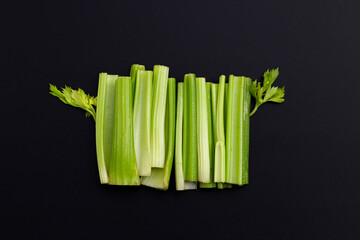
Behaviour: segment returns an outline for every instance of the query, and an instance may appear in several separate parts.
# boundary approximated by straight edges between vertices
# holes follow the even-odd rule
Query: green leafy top
[[[251,94],[256,100],[255,106],[253,110],[250,114],[251,117],[256,111],[261,104],[271,101],[272,102],[280,103],[284,102],[285,88],[284,86],[283,88],[275,87],[271,86],[279,75],[279,71],[277,67],[277,69],[267,70],[264,74],[263,86],[261,86],[261,82],[257,82],[257,80],[253,81],[251,85],[250,86],[250,92]]]
[[[64,87],[66,88],[62,88],[62,91],[58,90],[56,86],[50,84],[50,94],[57,97],[63,102],[72,106],[80,108],[86,111],[86,115],[87,117],[92,116],[95,121],[96,117],[94,106],[97,104],[97,99],[85,93],[82,89],[78,88],[78,90],[74,90],[67,86]]]

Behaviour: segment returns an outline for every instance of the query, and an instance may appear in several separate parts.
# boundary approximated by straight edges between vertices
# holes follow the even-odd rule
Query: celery
[[[184,112],[183,83],[178,83],[177,105],[176,124],[176,132],[175,155],[175,168],[176,186],[176,190],[180,191],[181,190],[185,190],[196,189],[196,182],[192,182],[186,181],[184,180],[183,165],[183,130],[183,114]]]
[[[152,85],[153,71],[148,71],[138,70],[136,84],[135,96],[134,105],[134,116],[133,120],[134,132],[134,141],[135,153],[138,166],[139,176],[150,176],[151,174],[152,157],[151,150],[151,126],[150,122],[151,114],[151,103]]]
[[[165,125],[166,95],[167,91],[168,79],[169,68],[165,66],[155,65],[153,72],[153,83],[152,106],[152,113],[153,115],[151,121],[151,134],[152,138],[151,151],[153,156],[152,159],[152,167],[164,168],[165,162]]]
[[[232,188],[232,184],[226,183],[219,183],[221,182],[217,183],[217,188],[220,189],[228,188]]]
[[[175,130],[176,93],[176,82],[175,78],[169,78],[167,97],[165,125],[166,127],[165,131],[166,147],[166,160],[164,168],[153,168],[151,171],[151,176],[147,177],[142,177],[141,184],[155,188],[163,190],[167,190],[169,185],[170,176],[172,168],[174,155]]]
[[[183,129],[184,133],[183,138],[183,165],[184,177],[185,181],[197,182],[198,178],[197,147],[197,118],[196,85],[196,78],[195,74],[186,74],[184,78],[184,125]]]
[[[207,104],[205,79],[205,78],[196,78],[196,82],[197,112],[197,139],[198,161],[198,181],[202,183],[210,183],[210,168],[209,145],[208,127]]]
[[[256,80],[250,84],[250,91],[251,95],[255,98],[256,102],[255,101],[255,106],[250,115],[251,116],[257,111],[258,107],[264,103],[269,102],[273,102],[280,103],[284,102],[285,88],[273,87],[272,85],[277,78],[279,74],[279,72],[278,67],[277,69],[267,70],[263,75],[264,79],[263,82],[263,86],[261,86],[261,83]]]
[[[119,77],[115,83],[115,99],[113,137],[111,156],[109,171],[109,184],[116,185],[139,185],[140,183],[135,155],[133,127],[133,96],[131,77]]]
[[[145,70],[145,66],[144,65],[134,64],[131,67],[130,71],[130,75],[132,82],[133,96],[135,96],[136,86],[138,74],[138,70],[143,70],[143,71]]]
[[[78,88],[78,90],[74,90],[67,86],[64,87],[66,88],[62,88],[62,91],[58,90],[56,86],[50,84],[50,94],[54,96],[59,98],[63,103],[70,105],[74,107],[80,108],[86,111],[86,117],[92,116],[95,121],[96,119],[96,113],[94,107],[97,103],[97,99],[85,93],[82,89]]]
[[[217,182],[225,182],[225,165],[226,161],[225,156],[225,141],[224,118],[224,105],[225,83],[225,77],[226,76],[222,75],[219,80],[219,84],[217,97],[216,122],[216,134],[215,157],[215,166],[214,181]]]
[[[206,84],[206,92],[207,104],[208,124],[208,137],[209,149],[210,169],[210,183],[200,183],[200,188],[212,188],[216,187],[216,183],[214,181],[214,160],[215,154],[213,130],[213,117],[212,113],[211,94],[211,88],[213,84],[208,82]]]
[[[108,174],[111,156],[113,130],[115,95],[115,83],[118,76],[116,75],[109,75],[106,73],[100,73],[99,78],[98,95],[97,99],[96,122],[96,145],[98,165],[99,172],[100,176],[100,180],[102,184],[109,183]]]
[[[248,166],[249,144],[249,132],[250,124],[249,126],[250,118],[250,93],[249,89],[251,82],[251,78],[241,77],[236,77],[230,74],[229,80],[229,84],[227,116],[226,141],[226,182],[232,184],[243,185],[248,183]]]

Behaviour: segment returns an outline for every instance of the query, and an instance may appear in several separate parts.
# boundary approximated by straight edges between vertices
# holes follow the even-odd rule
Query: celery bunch
[[[50,93],[65,103],[86,110],[86,116],[92,116],[95,121],[97,160],[101,184],[122,185],[143,185],[162,190],[168,190],[174,158],[176,186],[176,190],[187,190],[199,188],[216,188],[221,189],[248,184],[250,118],[263,103],[270,101],[280,103],[284,101],[285,89],[271,86],[279,74],[278,69],[268,70],[264,73],[263,85],[256,80],[252,82],[250,78],[230,75],[227,83],[225,75],[221,75],[218,83],[206,82],[205,78],[190,74],[185,74],[183,83],[176,83],[175,78],[168,78],[169,68],[165,66],[155,65],[152,70],[146,70],[144,65],[135,64],[131,66],[130,77],[100,73],[97,97],[89,96],[82,89],[74,90],[67,86],[61,90],[50,84]],[[250,112],[251,95],[255,100],[255,108]]]

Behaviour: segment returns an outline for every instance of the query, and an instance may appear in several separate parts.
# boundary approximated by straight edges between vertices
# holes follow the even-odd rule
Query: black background
[[[91,239],[95,238],[138,239],[360,239],[359,109],[358,105],[360,32],[359,1],[254,1],[81,1],[4,1],[1,8],[1,70],[2,143],[0,177],[0,215],[3,222],[0,226],[0,239]],[[185,73],[193,72],[215,82],[220,74],[244,75],[258,79],[266,69],[280,67],[280,75],[275,85],[286,86],[286,101],[282,104],[266,104],[251,118],[250,169],[250,186],[228,190],[204,190],[176,192],[173,175],[168,192],[164,192],[144,187],[130,188],[100,185],[97,171],[94,123],[91,118],[86,119],[83,111],[67,106],[48,94],[49,82],[62,88],[65,84],[75,88],[80,87],[92,95],[97,95],[98,72],[128,75],[132,63],[143,63],[150,69],[155,63],[170,66],[170,75],[181,81]]]

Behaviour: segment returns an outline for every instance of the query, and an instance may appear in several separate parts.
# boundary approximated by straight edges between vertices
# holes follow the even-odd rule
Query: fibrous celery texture
[[[180,191],[185,190],[196,189],[197,185],[196,186],[196,182],[193,182],[185,181],[184,177],[183,166],[183,133],[184,111],[184,86],[183,88],[184,83],[178,83],[177,104],[176,124],[175,157],[175,170],[176,186],[176,190]]]
[[[120,77],[116,80],[115,87],[114,124],[113,131],[113,138],[111,156],[109,171],[109,184],[116,185],[139,185],[140,181],[138,171],[135,155],[133,127],[133,95],[131,77]]]
[[[187,181],[191,181],[196,182],[198,181],[197,144],[197,114],[196,91],[196,78],[195,74],[186,74],[184,78],[184,114],[183,137],[183,163],[184,179]]]
[[[206,85],[205,78],[196,78],[196,85],[197,107],[197,139],[198,161],[198,181],[202,183],[210,183],[210,161],[209,150],[208,115],[207,102]]]
[[[213,119],[212,110],[211,93],[212,83],[206,82],[206,98],[207,104],[208,124],[208,135],[209,151],[210,171],[210,182],[208,183],[200,183],[200,188],[212,188],[216,187],[216,183],[214,181],[214,165],[215,149],[214,142]]]
[[[108,183],[108,171],[110,163],[111,154],[112,148],[113,127],[114,117],[115,83],[118,76],[116,75],[110,75],[106,73],[100,73],[99,77],[98,94],[98,98],[96,114],[96,145],[98,165],[99,172],[100,176],[100,180],[102,184]]]
[[[151,174],[152,157],[151,150],[151,126],[150,122],[151,116],[152,82],[153,76],[153,71],[148,71],[138,70],[136,80],[136,85],[134,105],[134,141],[135,153],[138,166],[139,176],[150,176]]]
[[[176,82],[175,78],[169,78],[167,93],[166,109],[165,124],[165,143],[166,157],[165,164],[164,168],[152,168],[151,172],[151,176],[146,177],[142,177],[141,184],[155,188],[163,190],[167,190],[169,185],[170,176],[172,168],[174,156],[175,129],[176,100]]]
[[[151,149],[153,157],[152,158],[152,167],[163,168],[165,164],[165,126],[166,100],[169,68],[165,66],[155,65],[153,71],[153,83],[152,106],[151,133],[152,139]]]
[[[216,116],[215,124],[216,124],[215,130],[216,130],[215,156],[215,165],[214,182],[225,182],[225,166],[226,162],[225,157],[225,140],[224,117],[224,106],[225,84],[225,75],[221,75],[219,80],[218,91],[217,95]]]
[[[248,167],[249,145],[250,114],[250,94],[249,89],[251,82],[251,78],[242,77],[238,77],[231,75],[229,77],[229,88],[227,104],[226,144],[226,183],[241,185],[248,184]]]

